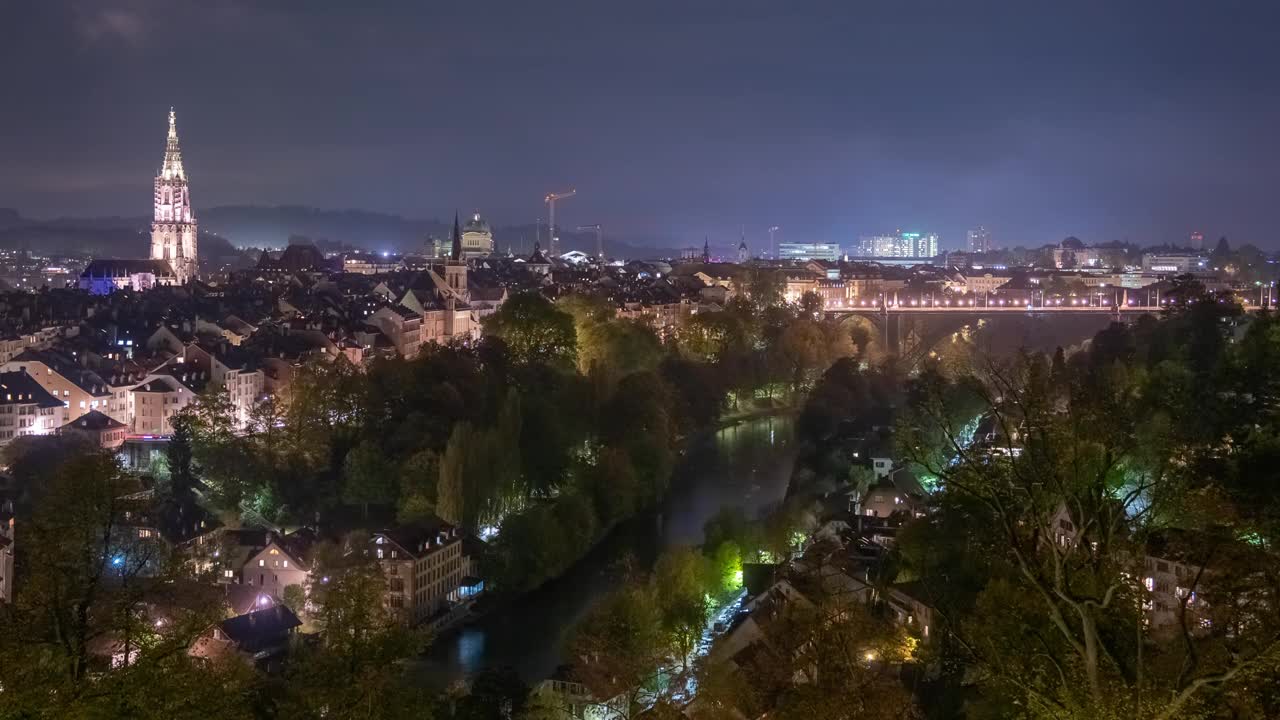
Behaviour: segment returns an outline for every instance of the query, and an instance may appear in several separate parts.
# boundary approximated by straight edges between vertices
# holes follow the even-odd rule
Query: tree
[[[462,526],[467,515],[464,476],[467,447],[474,433],[472,427],[467,423],[459,423],[455,427],[440,463],[439,478],[436,493],[436,512],[442,519],[452,524]]]
[[[652,704],[664,694],[659,680],[670,657],[670,650],[663,628],[663,620],[657,600],[648,585],[631,582],[601,601],[574,630],[569,647],[569,654],[573,661],[573,676],[588,688],[594,697],[602,701],[610,701],[618,697],[627,710],[627,717]]]
[[[820,318],[823,307],[823,298],[816,292],[811,290],[802,294],[797,304],[800,316],[803,317],[816,320]]]
[[[226,390],[211,389],[198,396],[172,419],[179,446],[170,448],[169,467],[174,495],[180,497],[194,487],[198,478],[207,489],[206,495],[219,510],[232,513],[238,510],[241,502],[256,489],[250,483],[253,478],[244,472],[250,465],[246,448],[235,435],[234,410]]]
[[[321,643],[301,646],[291,659],[279,701],[278,716],[286,718],[332,717],[391,718],[406,717],[422,711],[429,698],[426,691],[410,678],[402,662],[419,653],[425,645],[425,636],[401,626],[384,605],[385,579],[377,565],[363,563],[348,567],[323,568],[328,581],[313,585],[313,599],[318,608],[314,619],[321,632]]]
[[[709,594],[717,589],[711,563],[698,552],[690,548],[677,548],[663,553],[655,565],[651,581],[662,618],[664,630],[668,633],[681,671],[690,670],[688,663],[703,634],[711,607]]]
[[[975,551],[988,565],[959,583],[958,567],[918,561],[913,569],[946,604],[938,604],[951,619],[947,626],[965,659],[992,678],[984,687],[991,696],[1022,705],[1035,717],[1173,717],[1191,712],[1220,690],[1238,691],[1256,673],[1274,673],[1280,650],[1280,628],[1273,618],[1280,599],[1257,593],[1249,615],[1255,629],[1248,637],[1192,627],[1191,593],[1209,597],[1211,589],[1277,571],[1275,560],[1253,553],[1249,571],[1241,573],[1224,559],[1251,554],[1237,533],[1218,529],[1225,513],[1197,511],[1222,492],[1213,485],[1227,478],[1194,460],[1202,450],[1217,455],[1220,441],[1213,437],[1204,448],[1166,432],[1169,403],[1155,416],[1146,405],[1162,396],[1145,397],[1142,374],[1130,371],[1138,355],[1123,343],[1095,343],[1080,364],[1097,368],[1090,380],[1063,397],[1053,391],[1047,359],[1025,357],[1009,367],[992,363],[977,389],[999,429],[1001,448],[969,447],[945,415],[947,403],[938,401],[943,385],[922,386],[911,403],[937,434],[902,445],[916,461],[941,478],[943,517],[933,523],[984,545]],[[1166,634],[1144,622],[1141,558],[1176,537],[1195,538],[1182,550],[1168,550],[1190,566],[1208,569],[1214,580],[1186,576],[1179,625]],[[1216,604],[1219,609],[1239,608],[1238,599]],[[909,551],[914,544],[908,531],[902,543]],[[918,547],[909,555],[928,560]]]
[[[344,481],[342,499],[345,504],[363,507],[363,515],[367,519],[369,505],[389,505],[395,500],[392,469],[381,449],[376,443],[366,439],[359,444],[347,455],[344,468]]]
[[[174,498],[189,498],[196,488],[197,481],[193,467],[192,428],[192,419],[180,413],[171,420],[173,431],[166,452],[168,475],[168,489]]]
[[[783,284],[779,273],[772,268],[760,267],[753,267],[748,270],[745,282],[745,290],[750,302],[758,313],[768,308],[779,306],[783,301]]]
[[[528,292],[513,295],[492,315],[485,319],[485,332],[503,338],[509,354],[517,363],[540,363],[562,368],[573,368],[577,358],[576,336],[573,317],[562,311],[540,294]]]
[[[511,667],[495,669],[485,669],[475,676],[466,695],[459,699],[452,716],[454,720],[507,720],[511,718],[524,719],[526,709],[530,703],[530,689]]]
[[[409,524],[426,519],[435,514],[437,498],[437,485],[439,481],[441,465],[439,455],[432,450],[423,450],[409,457],[402,466],[399,481],[399,499],[397,505],[397,521],[402,524]]]
[[[589,493],[597,520],[602,527],[610,527],[618,521],[630,516],[640,504],[639,482],[627,452],[621,448],[606,446],[599,449],[595,463],[584,470],[582,475],[585,486],[583,493]]]
[[[862,604],[835,597],[820,598],[815,606],[780,608],[776,615],[763,624],[764,639],[757,645],[763,649],[745,658],[739,667],[739,682],[711,682],[706,702],[714,707],[733,708],[749,718],[764,714],[784,720],[801,720],[807,718],[863,718],[896,720],[922,717],[893,668],[898,664],[914,660],[915,641],[899,626],[875,616]]]
[[[305,590],[302,585],[296,584],[290,584],[285,587],[282,596],[283,603],[298,616],[302,617],[305,611],[306,599],[306,595]]]
[[[1215,264],[1224,263],[1230,259],[1231,253],[1230,245],[1226,237],[1222,236],[1217,242],[1214,249],[1211,254],[1211,259]]]
[[[244,693],[248,680],[242,668],[217,664],[203,669],[186,653],[193,641],[224,615],[219,596],[189,593],[189,585],[177,583],[179,567],[157,541],[140,538],[136,528],[119,525],[134,505],[123,497],[138,490],[138,484],[124,474],[111,456],[84,448],[65,458],[32,497],[31,511],[23,523],[23,547],[14,603],[0,607],[0,685],[5,699],[0,713],[8,717],[203,717],[203,711],[238,716],[249,712]],[[113,660],[98,660],[105,649]]]

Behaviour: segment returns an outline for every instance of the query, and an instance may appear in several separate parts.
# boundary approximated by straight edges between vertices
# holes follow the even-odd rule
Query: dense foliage
[[[1180,305],[1159,321],[1148,316],[1131,327],[1117,324],[1102,332],[1081,352],[986,363],[963,377],[926,372],[911,383],[908,416],[900,426],[899,445],[903,455],[940,481],[929,517],[906,527],[899,544],[903,576],[918,580],[948,631],[935,650],[943,672],[935,699],[970,717],[1104,718],[1275,717],[1280,669],[1280,564],[1275,555],[1280,519],[1274,451],[1280,431],[1275,419],[1280,321],[1270,315],[1242,319],[1236,307],[1187,284]],[[1172,587],[1161,587],[1157,565],[1184,567]],[[975,400],[986,421],[978,438],[970,424]]]

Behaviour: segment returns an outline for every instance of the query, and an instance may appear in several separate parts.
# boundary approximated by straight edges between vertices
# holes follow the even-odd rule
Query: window
[[[286,561],[283,561],[283,567],[287,569],[289,566],[288,560],[284,560]]]
[[[259,559],[258,562],[258,566],[261,567],[265,567],[265,560],[263,559]]]
[[[228,569],[224,571],[224,577],[229,578],[234,578],[234,571],[229,569]]]

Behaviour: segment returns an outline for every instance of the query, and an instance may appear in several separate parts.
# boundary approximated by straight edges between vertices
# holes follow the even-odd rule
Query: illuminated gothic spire
[[[186,180],[182,162],[178,136],[176,128],[176,115],[172,106],[169,115],[169,125],[164,160],[160,176],[166,180],[173,179]]]
[[[463,255],[462,250],[462,245],[461,234],[458,215],[455,210],[455,218],[452,235],[451,259],[456,261],[461,260]]]

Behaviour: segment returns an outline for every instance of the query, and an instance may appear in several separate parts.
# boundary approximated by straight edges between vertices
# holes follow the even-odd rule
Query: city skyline
[[[968,229],[984,224],[1006,245],[1050,243],[1072,234],[1093,243],[1126,239],[1143,245],[1183,241],[1192,230],[1273,249],[1269,193],[1280,171],[1270,133],[1278,102],[1264,88],[1274,49],[1262,40],[1271,8],[1228,14],[1188,5],[1175,12],[1150,13],[1154,5],[1046,10],[1002,5],[995,24],[984,14],[934,8],[923,19],[909,8],[847,8],[835,4],[785,12],[758,3],[683,11],[658,5],[618,14],[587,6],[465,8],[429,11],[405,4],[372,11],[321,4],[306,13],[261,9],[233,0],[157,13],[150,0],[117,0],[88,8],[58,1],[18,9],[13,27],[27,28],[0,51],[13,64],[39,50],[47,58],[41,77],[22,75],[8,93],[13,112],[0,116],[0,147],[11,170],[0,179],[1,203],[36,217],[146,214],[136,183],[154,174],[153,119],[172,105],[182,111],[201,190],[197,209],[234,204],[298,204],[330,209],[357,208],[424,219],[478,207],[499,226],[545,219],[544,194],[575,186],[580,195],[563,210],[562,227],[600,221],[612,236],[694,246],[702,236],[733,238],[745,224],[749,245],[761,245],[768,226],[781,226],[777,240],[852,242],[860,235],[906,226],[939,233],[944,249],[961,249]],[[886,53],[905,34],[917,39],[908,60]]]

